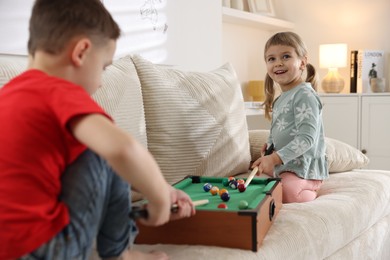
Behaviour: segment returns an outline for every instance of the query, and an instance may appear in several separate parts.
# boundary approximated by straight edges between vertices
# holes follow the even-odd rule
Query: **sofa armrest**
[[[264,143],[266,143],[269,135],[269,130],[267,129],[262,129],[260,130],[249,130],[249,139],[250,147],[251,161],[255,161],[256,160],[260,157],[261,151],[261,149]]]

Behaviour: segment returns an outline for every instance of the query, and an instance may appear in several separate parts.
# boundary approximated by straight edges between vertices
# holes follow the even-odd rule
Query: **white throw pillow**
[[[342,172],[365,167],[369,162],[369,158],[360,151],[354,147],[338,140],[327,137],[325,137],[326,151],[327,158],[328,162],[329,172],[332,173]],[[251,130],[249,133],[250,142],[251,158],[253,162],[260,157],[261,149],[263,145],[267,140],[269,135],[269,130]]]
[[[144,59],[140,56],[133,56],[133,60],[140,78],[144,102],[148,144],[148,148],[156,159],[167,181],[172,184],[188,175],[227,176],[239,174],[247,171],[250,163],[249,141],[244,104],[241,89],[234,70],[229,63],[211,72],[188,72],[156,65]]]
[[[329,169],[330,173],[334,173],[348,171],[355,169],[362,168],[368,165],[369,161],[368,157],[361,152],[361,151],[350,145],[340,141],[332,138],[327,137],[325,138],[326,146],[326,152],[328,160]]]

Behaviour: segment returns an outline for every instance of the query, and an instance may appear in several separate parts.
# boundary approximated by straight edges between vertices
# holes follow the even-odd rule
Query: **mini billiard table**
[[[155,244],[159,243],[172,244],[210,245],[246,249],[257,251],[270,227],[279,211],[282,205],[282,191],[280,179],[276,178],[254,178],[244,192],[239,192],[239,190],[223,186],[223,177],[211,177],[189,176],[173,185],[173,186],[184,191],[190,196],[193,201],[208,199],[210,203],[196,207],[196,212],[195,216],[170,222],[164,225],[157,227],[149,227],[138,223],[140,232],[136,239],[135,243],[142,244]],[[204,183],[209,183],[214,186],[227,189],[230,195],[230,199],[226,202],[223,201],[219,195],[213,195],[203,189]],[[238,207],[241,200],[248,201],[248,209],[242,209]],[[227,209],[217,207],[221,203],[226,203]]]

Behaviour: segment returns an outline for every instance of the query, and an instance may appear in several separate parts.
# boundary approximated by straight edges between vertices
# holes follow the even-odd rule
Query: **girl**
[[[270,176],[280,177],[283,189],[283,203],[300,202],[305,202],[313,200],[317,197],[317,191],[321,185],[323,180],[328,177],[328,170],[326,158],[322,118],[322,106],[316,91],[316,72],[314,67],[307,63],[307,50],[301,39],[297,34],[290,32],[282,32],[274,35],[267,41],[264,51],[267,73],[265,81],[265,91],[266,95],[265,106],[266,118],[271,119],[270,113],[272,110],[272,117],[270,135],[267,142],[262,148],[262,153],[273,144],[274,149],[273,153],[261,157],[254,162],[252,167],[258,166],[259,170],[258,175],[264,173]],[[275,82],[279,85],[282,91],[281,95],[274,100],[275,92]],[[302,73],[307,70],[306,83],[302,78]]]

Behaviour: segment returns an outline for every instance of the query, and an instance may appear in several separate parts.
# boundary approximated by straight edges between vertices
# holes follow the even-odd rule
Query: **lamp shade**
[[[319,46],[319,54],[320,68],[339,68],[346,67],[347,65],[347,44],[324,44]]]

